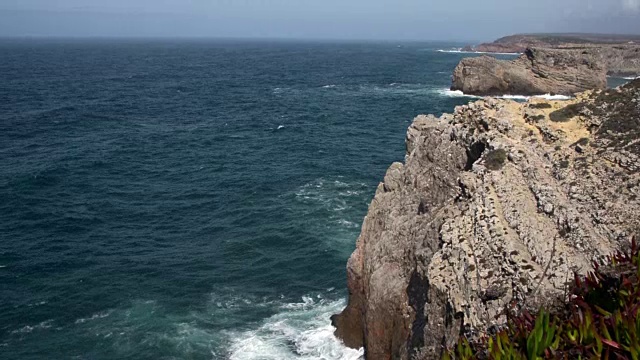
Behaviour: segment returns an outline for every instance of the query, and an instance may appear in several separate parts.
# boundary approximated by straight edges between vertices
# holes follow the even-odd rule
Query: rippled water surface
[[[388,165],[403,158],[405,129],[416,114],[446,112],[470,99],[446,94],[452,68],[463,55],[435,52],[457,44],[239,42],[223,41],[31,41],[3,40],[0,44],[0,359],[358,359],[360,351],[346,349],[334,338],[328,317],[345,306],[345,263],[353,249],[366,208]]]

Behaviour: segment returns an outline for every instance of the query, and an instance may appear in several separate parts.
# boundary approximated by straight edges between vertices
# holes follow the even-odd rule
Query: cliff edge
[[[473,57],[462,59],[455,69],[452,78],[451,90],[459,90],[466,94],[491,96],[508,94],[519,95],[531,95],[552,94],[571,95],[575,93],[591,89],[603,89],[607,87],[606,69],[597,59],[596,55],[589,51],[579,51],[529,48],[519,58],[510,61],[497,59],[490,56]]]
[[[534,99],[526,103],[488,99],[455,108],[455,113],[441,116],[418,116],[408,130],[406,142],[407,151],[404,163],[393,163],[378,188],[364,220],[356,248],[347,265],[349,296],[348,308],[332,318],[338,336],[350,347],[365,347],[367,359],[439,359],[444,348],[453,345],[461,334],[482,333],[505,323],[507,312],[522,307],[547,306],[564,297],[574,272],[582,273],[591,268],[591,262],[623,246],[630,234],[640,232],[640,79],[618,89],[586,92],[569,101],[549,101]]]
[[[640,35],[588,34],[520,34],[503,37],[491,43],[485,43],[474,46],[468,46],[463,49],[467,51],[472,51],[494,53],[522,53],[528,48],[565,49],[591,52],[606,68],[609,75],[616,76],[640,76]]]

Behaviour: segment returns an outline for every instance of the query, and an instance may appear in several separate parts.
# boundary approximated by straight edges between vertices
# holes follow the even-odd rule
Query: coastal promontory
[[[489,98],[455,108],[453,114],[418,116],[407,131],[405,160],[390,166],[371,203],[354,251],[347,265],[349,296],[348,308],[332,318],[338,334],[350,347],[365,347],[367,360],[408,359],[437,359],[464,334],[483,334],[506,323],[506,307],[535,308],[564,300],[567,284],[575,274],[583,274],[591,269],[592,262],[624,246],[631,235],[640,230],[640,79],[617,89],[586,91],[567,101],[532,99],[524,103]],[[546,65],[538,66],[541,82],[559,75],[542,72]],[[582,74],[573,73],[562,79],[576,78]]]
[[[489,43],[484,43],[473,46],[464,47],[464,51],[487,53],[524,53],[527,48],[534,48],[557,49],[587,51],[606,67],[609,76],[619,76],[636,77],[640,76],[640,36],[636,35],[592,34],[573,34],[522,34],[506,36]]]
[[[490,56],[471,57],[463,59],[454,70],[451,89],[461,91],[466,94],[477,95],[503,95],[507,94],[522,95],[531,95],[552,94],[571,95],[575,93],[591,89],[603,89],[607,86],[606,68],[592,51],[527,48],[521,56],[514,60],[500,60]]]

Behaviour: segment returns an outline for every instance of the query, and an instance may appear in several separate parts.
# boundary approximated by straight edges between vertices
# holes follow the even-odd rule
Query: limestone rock
[[[514,35],[501,38],[491,43],[480,44],[474,47],[470,46],[464,47],[465,51],[474,51],[488,53],[522,53],[528,48],[569,49],[591,52],[606,68],[609,75],[618,76],[640,76],[640,36],[629,35],[593,34],[529,34],[525,35]]]
[[[606,70],[596,58],[595,54],[585,51],[557,50],[528,48],[518,59],[510,61],[497,59],[490,56],[485,56],[463,59],[454,70],[451,89],[474,95],[502,95],[506,94],[523,95],[557,94],[568,95],[591,89],[605,89],[607,84]]]
[[[583,273],[590,269],[592,262],[623,246],[630,235],[640,230],[640,85],[640,79],[618,90],[586,92],[567,102],[534,100],[527,103],[489,99],[456,108],[455,112],[441,117],[417,116],[407,132],[407,152],[404,164],[396,163],[391,166],[371,203],[354,251],[347,265],[349,296],[348,307],[333,319],[337,335],[352,347],[365,346],[367,360],[392,359],[439,359],[444,348],[455,344],[461,334],[478,335],[504,325],[507,312],[526,307],[534,308],[562,298],[574,272]],[[488,156],[498,150],[503,156]],[[574,151],[577,144],[582,152]]]

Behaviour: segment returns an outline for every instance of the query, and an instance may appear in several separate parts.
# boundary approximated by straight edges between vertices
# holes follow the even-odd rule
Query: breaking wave
[[[573,98],[569,96],[561,95],[543,94],[545,95],[524,96],[526,95],[511,95],[491,96],[491,97],[504,99],[519,100],[527,100],[533,98],[539,98],[549,100],[568,100]],[[441,89],[436,92],[443,96],[454,97],[464,97],[480,99],[485,97],[474,95],[466,94],[461,91],[457,90]]]
[[[450,50],[442,49],[438,49],[437,52],[446,53],[451,53],[472,54],[486,54],[505,55],[510,55],[517,56],[523,54],[521,53],[500,52],[490,52],[470,51],[464,51],[460,48],[461,49],[448,49]]]
[[[321,298],[303,297],[302,302],[282,305],[281,311],[265,320],[257,329],[231,334],[230,360],[286,360],[301,359],[310,360],[314,359],[333,360],[358,360],[363,359],[364,353],[363,349],[356,350],[345,347],[333,334],[334,329],[329,322],[329,317],[333,314],[340,312],[345,306],[344,300],[328,301]]]

